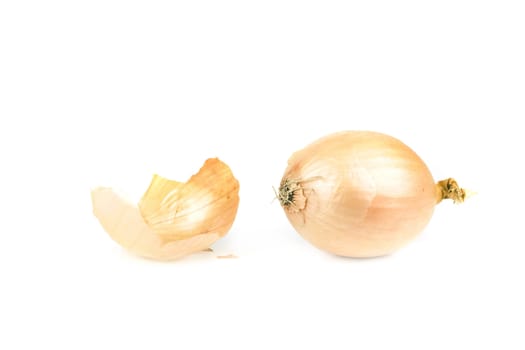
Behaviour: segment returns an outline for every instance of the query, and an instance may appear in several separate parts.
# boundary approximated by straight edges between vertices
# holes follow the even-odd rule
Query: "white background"
[[[6,1],[0,2],[0,348],[5,349],[277,349],[475,349],[525,349],[524,226],[523,127],[519,126],[525,114],[525,12],[521,1],[107,1]],[[365,129],[386,132],[404,141],[426,161],[436,179],[452,176],[479,194],[463,205],[440,203],[429,226],[417,240],[390,257],[365,260],[342,259],[320,252],[296,235],[273,196],[272,186],[278,185],[290,154],[326,133],[350,129]],[[90,188],[100,185],[116,186],[137,200],[154,173],[182,181],[198,170],[206,158],[217,156],[229,164],[241,184],[239,214],[229,235],[214,245],[215,253],[202,253],[174,263],[156,263],[127,254],[108,237],[91,213]],[[235,253],[239,259],[217,259],[215,255]]]

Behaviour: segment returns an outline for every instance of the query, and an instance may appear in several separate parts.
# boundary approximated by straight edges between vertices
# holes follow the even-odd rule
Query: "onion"
[[[446,197],[462,203],[466,192],[452,179],[440,181],[436,184],[428,168],[418,155],[402,142],[393,137],[381,133],[365,131],[347,131],[329,135],[318,140],[292,155],[280,185],[277,196],[289,220],[298,233],[318,248],[337,255],[352,257],[372,257],[388,255],[406,244],[421,232],[430,220],[436,204]]]

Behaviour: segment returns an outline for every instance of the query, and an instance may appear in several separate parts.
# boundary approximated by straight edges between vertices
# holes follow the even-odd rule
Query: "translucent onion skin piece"
[[[427,166],[415,152],[396,138],[381,133],[366,131],[345,131],[324,137],[293,154],[289,160],[279,188],[278,197],[289,220],[298,233],[318,248],[337,255],[352,257],[376,257],[390,254],[405,245],[420,233],[430,220],[435,206],[442,198],[442,188],[437,186]],[[461,202],[464,196],[456,200]]]
[[[138,206],[129,202],[110,188],[100,187],[92,191],[93,212],[110,237],[125,248],[138,255],[157,260],[174,260],[196,252],[204,250],[228,232],[232,225],[236,215],[239,202],[239,184],[226,164],[217,159],[208,159],[198,173],[190,178],[185,184],[154,175],[151,183]]]

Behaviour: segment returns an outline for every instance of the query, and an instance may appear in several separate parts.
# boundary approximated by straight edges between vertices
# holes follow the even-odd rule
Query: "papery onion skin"
[[[441,187],[437,186],[427,166],[415,152],[399,140],[386,134],[368,131],[345,131],[324,137],[293,154],[289,160],[279,188],[278,197],[291,224],[304,238],[322,250],[338,255],[350,257],[375,257],[391,254],[409,242],[423,230],[431,218],[436,204],[443,198]]]
[[[99,220],[102,226],[112,239],[123,247],[137,255],[154,260],[174,260],[206,249],[221,237],[218,233],[203,233],[186,239],[167,241],[153,231],[144,220],[137,206],[128,201],[123,197],[110,188],[99,187],[92,191],[92,199],[95,215]],[[116,217],[120,219],[115,220]]]
[[[125,248],[138,255],[155,260],[175,260],[193,253],[207,249],[217,240],[227,234],[235,219],[239,202],[239,183],[228,166],[217,158],[207,159],[199,171],[184,183],[171,180],[155,175],[138,205],[132,204],[116,192],[110,188],[100,187],[92,191],[93,212],[111,238]]]

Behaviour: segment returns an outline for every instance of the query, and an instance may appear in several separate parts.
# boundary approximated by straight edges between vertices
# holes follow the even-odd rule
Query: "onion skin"
[[[216,158],[206,160],[197,174],[184,183],[167,179],[158,175],[154,175],[150,185],[138,204],[132,204],[111,188],[103,187],[95,188],[91,194],[94,214],[104,229],[114,241],[135,254],[155,260],[175,260],[199,251],[209,249],[210,245],[228,233],[235,219],[239,202],[239,184],[228,165]]]
[[[349,257],[375,257],[391,254],[416,237],[425,227],[431,218],[436,204],[444,197],[442,187],[437,186],[427,166],[415,152],[396,138],[381,133],[366,131],[347,131],[326,136],[293,154],[289,160],[279,188],[278,197],[291,224],[308,241],[320,249],[338,255]]]

